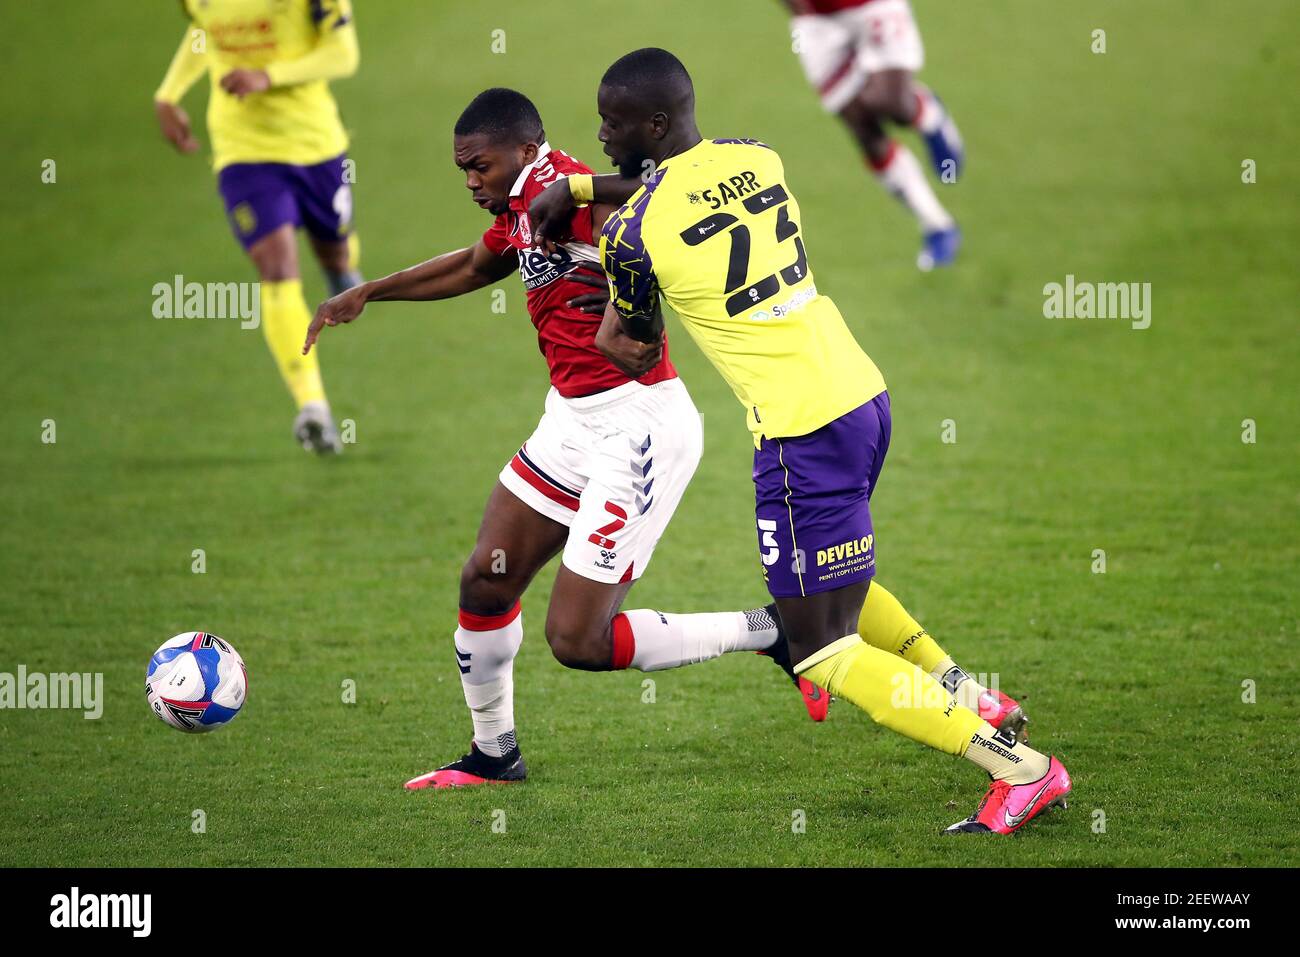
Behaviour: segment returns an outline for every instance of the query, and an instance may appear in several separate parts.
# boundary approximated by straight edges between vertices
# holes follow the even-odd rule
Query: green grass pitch
[[[625,4],[581,3],[553,22],[547,5],[357,3],[362,70],[334,87],[352,133],[357,217],[369,276],[472,241],[487,224],[451,163],[450,126],[469,97],[489,84],[520,87],[539,103],[551,142],[597,163],[595,83],[614,57],[643,44],[672,48],[695,74],[705,135],[761,137],[783,153],[815,272],[891,385],[894,443],[875,501],[880,576],[959,661],[1025,701],[1035,743],[1064,757],[1076,781],[1072,805],[1006,841],[938,840],[939,829],[971,811],[984,786],[976,769],[884,731],[843,701],[816,727],[771,663],[749,654],[657,675],[651,704],[640,673],[588,675],[559,667],[541,635],[552,571],[524,599],[526,639],[515,669],[519,735],[532,775],[523,787],[409,794],[401,782],[461,754],[471,732],[450,650],[458,575],[496,471],[536,423],[547,382],[517,280],[506,281],[507,315],[493,314],[488,291],[452,303],[376,305],[354,327],[325,332],[322,359],[335,413],[356,422],[356,442],[338,462],[315,461],[290,443],[292,409],[258,333],[221,320],[153,318],[154,283],[254,279],[227,227],[204,158],[176,156],[156,133],[149,100],[184,26],[171,4],[11,4],[0,44],[10,70],[4,105],[0,491],[0,670],[103,672],[104,717],[59,710],[0,710],[0,865],[1295,865],[1300,554],[1300,341],[1297,337],[1300,149],[1293,102],[1300,75],[1289,2],[915,3],[929,58],[923,75],[947,101],[968,140],[969,174],[942,195],[964,226],[967,247],[953,271],[918,274],[914,224],[869,178],[847,137],[804,83],[776,2],[662,0],[643,18]],[[673,318],[674,356],[706,420],[705,461],[630,606],[692,611],[749,607],[767,601],[755,557],[748,439],[739,406]],[[250,703],[232,727],[198,738],[167,730],[147,710],[142,689],[146,660],[163,638],[197,628],[229,638],[250,665]],[[1066,279],[1152,283],[1152,324],[1043,317],[1043,286]],[[186,101],[204,145],[206,88]],[[307,266],[308,298],[322,298],[323,281]],[[1242,183],[1243,160],[1256,162],[1257,183]]]

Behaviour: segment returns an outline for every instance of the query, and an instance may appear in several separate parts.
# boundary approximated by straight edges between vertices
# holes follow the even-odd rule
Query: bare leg
[[[612,661],[612,623],[633,583],[603,583],[584,578],[562,565],[558,572],[549,608],[546,629],[547,640],[557,660],[567,667],[595,671],[610,670]]]
[[[460,608],[480,616],[498,615],[506,612],[518,601],[536,574],[562,549],[568,534],[567,527],[533,510],[498,482],[489,497],[473,551],[464,564],[460,584]]]
[[[277,282],[299,278],[298,252],[294,227],[290,223],[285,223],[253,244],[248,250],[248,254],[256,268],[260,279],[264,282]]]
[[[858,617],[865,600],[870,580],[803,597],[777,598],[776,603],[786,630],[792,664],[797,664],[828,645],[846,636],[857,634]]]
[[[314,253],[325,275],[331,296],[337,295],[351,287],[360,284],[362,277],[353,256],[353,239],[325,240],[311,235],[310,239]]]
[[[453,642],[465,700],[473,719],[475,748],[458,770],[479,777],[513,774],[522,779],[524,771],[517,749],[513,703],[513,663],[523,639],[523,622],[517,602],[539,570],[558,552],[567,537],[567,527],[533,510],[498,482],[489,497],[474,549],[461,572],[458,621]]]

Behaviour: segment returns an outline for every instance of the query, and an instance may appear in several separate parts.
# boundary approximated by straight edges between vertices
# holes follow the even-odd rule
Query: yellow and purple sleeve
[[[611,303],[622,318],[631,322],[654,321],[658,311],[658,283],[651,258],[640,233],[645,209],[652,192],[647,187],[609,216],[603,228],[599,245],[602,263],[610,288]]]

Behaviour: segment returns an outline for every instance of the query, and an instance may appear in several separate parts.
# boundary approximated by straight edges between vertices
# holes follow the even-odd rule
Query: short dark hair
[[[602,85],[625,88],[641,99],[652,102],[679,100],[693,101],[693,85],[690,75],[680,60],[670,52],[660,48],[650,47],[632,51],[614,62],[607,70],[601,80]]]
[[[535,106],[526,96],[512,89],[497,87],[485,90],[476,96],[462,112],[454,127],[454,134],[458,136],[484,134],[494,138],[507,138],[516,143],[542,143],[546,139],[540,115]]]

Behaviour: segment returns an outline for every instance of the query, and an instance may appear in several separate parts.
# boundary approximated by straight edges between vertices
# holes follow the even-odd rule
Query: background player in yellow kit
[[[207,117],[219,187],[233,231],[256,267],[261,282],[262,326],[266,341],[298,409],[293,436],[306,448],[323,454],[343,449],[331,415],[315,353],[303,357],[300,343],[311,317],[302,292],[295,229],[305,227],[333,295],[359,283],[356,237],[352,230],[352,200],[345,153],[348,141],[327,81],[353,74],[360,60],[349,0],[182,0],[191,23],[154,98],[157,117],[164,136],[183,154],[199,149],[180,100],[205,71],[212,77]]]
[[[993,783],[976,812],[947,831],[1008,834],[1069,795],[1072,780],[1059,760],[1029,748],[1021,733],[1025,716],[1015,701],[1000,693],[985,713],[985,695],[883,586],[875,583],[875,539],[869,505],[891,437],[890,404],[882,375],[855,340],[834,303],[816,288],[801,230],[799,209],[776,151],[754,140],[704,139],[695,122],[693,85],[684,65],[665,49],[647,48],[628,54],[607,69],[599,88],[600,138],[622,177],[602,177],[602,195],[589,175],[553,186],[529,208],[535,233],[545,243],[553,210],[573,201],[627,199],[602,228],[601,253],[612,294],[606,317],[616,315],[625,334],[621,339],[597,338],[598,347],[631,375],[657,359],[663,334],[662,295],[744,406],[755,445],[754,466],[758,544],[765,580],[779,610],[795,672],[863,709],[877,722],[930,747],[966,758],[990,773]]]

